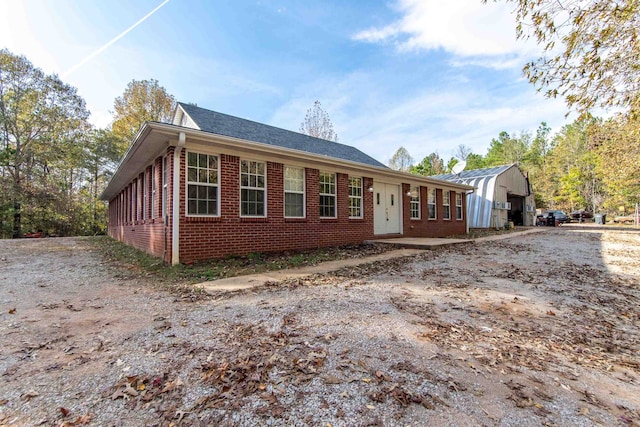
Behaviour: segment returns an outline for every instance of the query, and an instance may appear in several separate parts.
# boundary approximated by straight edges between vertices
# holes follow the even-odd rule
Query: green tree
[[[338,136],[335,132],[330,118],[327,112],[322,107],[320,101],[316,100],[311,108],[307,110],[304,121],[301,123],[299,132],[314,137],[336,142],[338,141]]]
[[[443,174],[447,172],[446,171],[443,159],[442,160],[437,152],[434,152],[424,158],[421,162],[411,168],[411,173],[418,175],[430,176]]]
[[[0,202],[5,212],[7,205],[13,205],[13,235],[17,237],[22,234],[23,209],[26,214],[36,212],[38,205],[55,198],[57,191],[56,186],[62,178],[64,185],[63,190],[74,191],[70,183],[74,182],[73,170],[78,142],[88,128],[87,119],[89,114],[82,98],[77,95],[75,88],[65,84],[54,75],[46,75],[23,56],[17,56],[4,49],[0,53],[0,180],[4,190]],[[59,164],[65,167],[65,173],[56,169]],[[1,222],[9,222],[6,216]]]
[[[611,211],[623,205],[628,213],[640,201],[640,118],[633,114],[627,113],[612,118],[604,122],[598,122],[590,128],[589,148],[598,156],[598,160],[595,164],[595,172],[598,179],[602,181],[603,189],[607,197],[603,206]]]
[[[110,131],[103,129],[98,129],[91,132],[84,150],[84,167],[87,172],[86,185],[82,192],[83,196],[88,202],[90,209],[89,215],[90,215],[89,227],[94,234],[104,232],[107,219],[106,214],[106,207],[105,203],[99,200],[100,194],[104,189],[116,168],[120,155],[118,143],[118,138]]]
[[[603,196],[601,182],[595,174],[595,168],[599,159],[589,148],[589,135],[591,127],[598,123],[597,119],[585,115],[571,124],[564,126],[554,139],[547,164],[547,179],[550,185],[547,191],[547,207],[555,206],[569,210],[589,208],[597,210],[601,204],[601,200]]]
[[[563,96],[570,107],[584,113],[596,106],[606,107],[615,106],[637,111],[640,88],[640,68],[637,61],[640,56],[640,3],[636,0],[601,1],[597,0],[566,1],[546,0],[503,0],[515,4],[517,38],[522,39],[534,38],[544,51],[538,59],[526,64],[523,70],[529,81],[549,97]]]
[[[168,93],[164,87],[160,86],[156,79],[148,80],[132,80],[127,86],[122,96],[116,98],[114,102],[113,122],[111,128],[114,136],[119,139],[118,149],[122,156],[144,123],[148,121],[168,122],[171,118],[176,106],[175,98]]]
[[[404,147],[400,147],[394,154],[389,161],[389,167],[392,169],[404,172],[408,172],[413,164],[414,160],[409,153]]]
[[[549,160],[549,152],[551,148],[551,143],[550,138],[551,128],[543,121],[537,129],[536,134],[525,155],[522,167],[529,175],[530,182],[534,190],[537,206],[549,206],[550,197],[547,195],[552,193],[555,183],[550,178],[547,164]]]
[[[503,131],[499,135],[497,139],[492,139],[485,160],[487,166],[495,166],[522,162],[528,149],[530,141],[530,136],[525,131],[518,137],[511,137],[507,132]]]
[[[451,157],[448,162],[446,168],[445,172],[450,174],[453,168],[460,160],[455,157]]]
[[[467,164],[466,169],[469,170],[481,169],[487,167],[488,167],[485,159],[484,156],[478,154],[472,153],[467,156],[466,160]]]

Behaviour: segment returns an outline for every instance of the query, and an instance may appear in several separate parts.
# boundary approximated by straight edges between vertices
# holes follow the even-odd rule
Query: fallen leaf
[[[550,316],[554,316],[556,315],[555,312],[551,311],[553,310],[548,310],[546,314]]]
[[[9,310],[8,313],[11,314],[15,314],[16,312],[16,308],[13,308]]]
[[[138,392],[129,384],[127,384],[124,390],[124,394],[125,392],[127,395],[134,396],[132,397],[138,396]]]
[[[326,384],[342,384],[344,381],[337,377],[332,375],[324,375],[320,377],[325,381]]]
[[[40,396],[39,395],[39,393],[37,391],[31,390],[26,393],[22,394],[21,397],[24,400],[28,400],[34,397]]]
[[[65,417],[69,415],[70,411],[69,409],[62,407],[59,408],[61,413],[62,413],[63,417]]]

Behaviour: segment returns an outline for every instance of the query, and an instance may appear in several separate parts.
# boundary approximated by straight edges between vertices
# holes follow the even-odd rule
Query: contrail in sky
[[[165,0],[143,17],[134,24],[92,53],[85,58],[81,61],[62,74],[63,78],[67,76],[90,61],[116,42],[138,26],[151,16],[171,0]]]

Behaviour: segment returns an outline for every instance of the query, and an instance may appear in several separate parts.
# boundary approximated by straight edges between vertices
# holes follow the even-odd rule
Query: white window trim
[[[434,206],[434,217],[431,217],[430,215],[429,208],[427,213],[428,217],[428,220],[437,220],[437,189],[435,188],[430,188],[428,189],[427,200],[427,205],[428,207],[432,205]],[[429,196],[431,192],[432,190],[434,193],[434,201],[432,204],[429,200]]]
[[[363,177],[349,177],[348,185],[349,189],[349,219],[362,219],[364,215],[363,198],[364,187],[363,184]],[[351,196],[351,179],[357,179],[360,183],[360,196]],[[351,199],[357,199],[361,202],[359,204],[360,216],[351,216]]]
[[[131,181],[133,182],[130,185],[130,193],[129,197],[130,199],[129,220],[132,225],[135,221],[135,204],[136,206],[135,199],[136,199],[135,192],[135,181]]]
[[[410,186],[410,190],[412,193],[413,189],[417,189],[417,196],[415,197],[411,196],[409,201],[410,219],[411,220],[421,220],[421,199],[420,186]],[[413,209],[412,211],[412,206],[413,204],[417,204],[417,206],[418,216],[416,217],[411,216]]]
[[[220,217],[221,201],[221,196],[222,192],[221,187],[221,157],[219,154],[205,153],[197,151],[191,151],[187,150],[185,156],[185,179],[184,196],[185,204],[184,208],[185,212],[185,216],[192,218],[215,218]],[[217,204],[216,208],[217,214],[188,214],[188,187],[190,183],[195,185],[199,185],[217,187],[218,194],[216,202]],[[188,171],[189,167],[188,162],[188,156],[190,152],[197,154],[203,154],[209,156],[214,156],[218,158],[217,180],[218,184],[214,184],[195,182],[188,181]]]
[[[293,166],[289,166],[285,165],[283,169],[283,212],[284,218],[301,219],[306,218],[306,169],[303,167]],[[286,193],[302,194],[303,198],[303,212],[302,216],[286,216]],[[286,180],[285,175],[285,171],[287,168],[301,170],[302,172],[302,191],[293,191],[285,189],[285,182]]]
[[[155,177],[156,173],[156,171],[155,160],[154,162],[151,166],[151,182],[152,186],[151,191],[151,219],[155,219],[157,217],[156,206],[156,202],[155,204],[157,193],[157,189]]]
[[[452,192],[443,190],[443,220],[450,220],[452,219],[451,210],[451,196],[450,198],[451,193]],[[449,199],[448,203],[445,203],[445,194],[449,195]],[[449,217],[445,216],[447,214],[447,210],[444,208],[448,206],[448,216]]]
[[[245,218],[267,218],[267,205],[268,207],[267,198],[267,187],[268,189],[267,180],[267,161],[260,160],[244,159],[240,159],[239,168],[239,187],[240,191],[239,198],[239,213],[240,217]],[[242,189],[255,190],[260,190],[264,191],[264,215],[242,215]],[[244,186],[242,186],[242,161],[250,162],[263,163],[264,165],[264,188]]]
[[[148,219],[148,212],[147,205],[149,194],[148,196],[147,181],[147,172],[146,174],[147,169],[145,168],[143,173],[142,174],[141,182],[142,184],[143,189],[142,194],[142,219],[143,221],[147,219]]]
[[[334,194],[329,193],[325,193],[319,192],[319,196],[332,196],[334,199],[334,216],[319,216],[319,218],[328,219],[337,218],[338,211],[337,190],[337,174],[333,172],[327,172],[319,171],[318,179],[319,189],[321,186],[320,176],[324,174],[333,175],[334,177]],[[320,202],[319,204],[320,207]]]
[[[161,184],[162,190],[161,198],[162,196],[161,205],[161,209],[160,216],[164,222],[166,219],[167,206],[168,192],[168,163],[166,155],[162,157],[161,170]]]
[[[463,205],[462,193],[456,192],[456,220],[463,220],[464,218]],[[459,218],[457,213],[458,211],[458,206],[460,209],[460,216]],[[458,196],[460,200],[460,204],[458,204]]]

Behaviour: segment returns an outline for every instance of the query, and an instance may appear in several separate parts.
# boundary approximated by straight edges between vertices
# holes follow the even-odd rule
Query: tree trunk
[[[15,201],[14,204],[14,213],[13,234],[13,238],[19,238],[22,236],[21,227],[21,206],[19,202]]]

